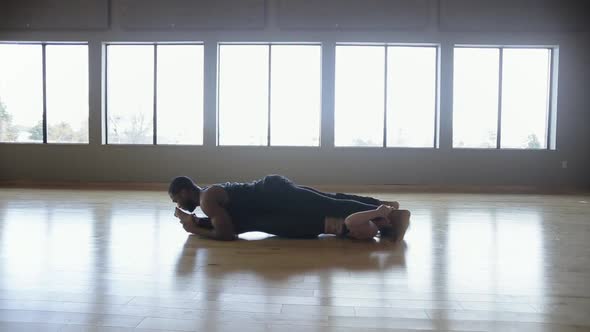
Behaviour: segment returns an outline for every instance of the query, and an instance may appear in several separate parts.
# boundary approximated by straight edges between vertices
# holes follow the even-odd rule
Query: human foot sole
[[[388,215],[388,219],[389,219],[393,228],[392,231],[391,237],[394,242],[401,242],[403,239],[408,228],[410,224],[410,219],[411,213],[407,210],[394,210]]]

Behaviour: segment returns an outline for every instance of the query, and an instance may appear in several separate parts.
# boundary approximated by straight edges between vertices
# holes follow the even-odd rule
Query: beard
[[[195,212],[194,211],[198,205],[196,201],[188,201],[184,204],[184,208],[189,211],[191,212]]]

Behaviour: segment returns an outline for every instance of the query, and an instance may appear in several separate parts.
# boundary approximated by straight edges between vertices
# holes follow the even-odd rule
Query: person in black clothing
[[[296,185],[286,177],[279,175],[269,175],[260,179],[246,183],[227,182],[202,188],[198,186],[188,177],[176,177],[170,184],[168,192],[172,201],[177,204],[174,215],[178,218],[186,231],[217,240],[235,240],[238,234],[250,231],[259,231],[290,238],[312,238],[322,234],[333,234],[361,240],[371,239],[379,233],[396,241],[401,241],[409,225],[410,211],[400,210],[398,202],[385,202],[374,198],[340,193],[325,193],[309,187]],[[199,218],[195,215],[184,211],[193,212],[199,205],[207,218]]]

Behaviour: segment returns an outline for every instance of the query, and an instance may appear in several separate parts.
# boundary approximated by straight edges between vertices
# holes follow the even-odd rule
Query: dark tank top
[[[229,182],[217,184],[215,185],[223,188],[226,192],[228,196],[228,200],[224,206],[229,215],[232,219],[234,226],[238,226],[237,221],[241,219],[249,213],[252,214],[254,209],[260,205],[259,201],[261,201],[261,187],[264,179],[260,179],[249,182],[242,183],[238,182]],[[208,218],[201,218],[200,227],[212,228],[211,220]],[[210,186],[205,186],[203,190],[208,189]],[[240,227],[236,227],[237,231]]]
[[[217,185],[224,189],[228,196],[228,201],[224,207],[232,219],[236,232],[241,233],[251,231],[264,231],[254,222],[257,220],[256,216],[264,215],[265,213],[263,192],[264,178],[248,182],[228,182]]]
[[[236,233],[242,233],[252,231],[258,231],[272,234],[283,237],[300,238],[311,238],[316,237],[323,232],[324,222],[324,216],[297,215],[282,214],[272,210],[267,201],[268,195],[272,195],[274,190],[276,190],[276,182],[281,180],[274,176],[268,176],[248,183],[227,182],[219,185],[226,191],[229,199],[225,207],[231,217]]]
[[[228,201],[224,207],[226,208],[230,215],[232,217],[246,213],[253,213],[264,208],[263,203],[264,202],[262,186],[263,186],[264,179],[259,179],[251,182],[239,183],[241,182],[228,182],[217,185],[221,187],[225,190],[228,196]]]

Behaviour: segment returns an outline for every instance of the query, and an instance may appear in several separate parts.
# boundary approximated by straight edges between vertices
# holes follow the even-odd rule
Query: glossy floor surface
[[[252,233],[237,242],[215,242],[188,235],[173,217],[173,207],[165,193],[145,191],[119,191],[0,189],[0,331],[326,331],[590,331],[590,195],[546,196],[541,195],[372,193],[382,199],[395,199],[414,213],[404,246],[381,242],[365,243],[332,238],[313,240],[283,240]]]

